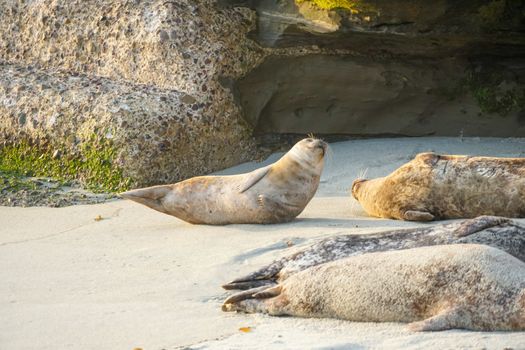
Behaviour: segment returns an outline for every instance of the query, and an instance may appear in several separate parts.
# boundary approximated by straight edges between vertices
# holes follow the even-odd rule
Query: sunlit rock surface
[[[110,139],[117,152],[113,163],[138,186],[172,182],[193,176],[206,174],[258,156],[257,145],[268,135],[316,133],[358,136],[408,135],[525,136],[525,53],[523,3],[511,0],[458,2],[450,0],[428,1],[273,0],[73,1],[29,1],[0,0],[0,137],[7,144],[29,140],[35,144],[62,150],[63,155],[74,154],[93,139]]]
[[[136,185],[170,182],[224,168],[252,158],[255,149],[250,130],[228,90],[219,84],[219,78],[226,76],[238,78],[255,66],[262,55],[256,44],[246,38],[246,33],[252,28],[253,15],[249,9],[216,9],[211,1],[35,1],[31,2],[0,0],[0,70],[0,133],[3,139],[15,143],[25,139],[63,149],[65,155],[78,151],[81,144],[96,138],[112,138],[119,154],[114,164],[123,169],[126,176],[132,177]]]

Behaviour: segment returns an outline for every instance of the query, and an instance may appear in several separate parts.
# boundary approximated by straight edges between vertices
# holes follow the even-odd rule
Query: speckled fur
[[[239,298],[226,300],[223,307],[225,311],[263,312],[272,315],[288,315],[304,317],[322,317],[364,322],[411,322],[408,328],[414,331],[441,330],[456,328],[491,331],[502,330],[525,330],[525,263],[500,250],[482,245],[465,244],[415,248],[407,250],[371,253],[347,258],[313,267],[292,276],[278,286]]]
[[[434,219],[469,218],[481,215],[490,215],[525,218],[525,158],[504,158],[439,155],[432,153],[423,153],[416,156],[414,160],[404,165],[386,177],[369,180],[356,180],[352,187],[352,195],[357,199],[368,214],[372,216],[404,220],[427,221]]]
[[[226,289],[246,289],[281,282],[292,275],[313,266],[361,254],[372,252],[406,249],[424,246],[464,243],[483,244],[498,248],[525,262],[525,226],[514,220],[500,217],[482,216],[477,218],[440,225],[382,232],[374,234],[356,234],[340,235],[324,239],[300,251],[277,260],[248,275],[238,278],[223,286]]]
[[[277,162],[266,168],[262,168],[250,173],[230,176],[206,176],[189,179],[173,185],[157,186],[125,192],[122,197],[133,200],[157,210],[195,224],[212,224],[221,225],[226,224],[257,223],[262,224],[286,222],[293,219],[302,212],[317,190],[324,163],[324,156],[327,144],[320,140],[309,138],[300,141]],[[254,185],[248,185],[253,181]]]

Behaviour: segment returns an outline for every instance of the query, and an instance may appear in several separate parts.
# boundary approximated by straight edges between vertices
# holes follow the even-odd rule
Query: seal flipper
[[[254,298],[254,295],[260,292],[262,292],[269,288],[266,286],[262,286],[264,287],[258,287],[247,290],[242,292],[236,293],[232,295],[225,300],[223,304],[223,310],[225,305],[238,303],[239,302],[245,300]]]
[[[147,206],[151,208],[164,213],[169,214],[164,207],[161,200],[164,197],[173,190],[171,185],[159,185],[161,186],[156,186],[128,191],[118,194],[123,198],[131,200]]]
[[[249,189],[257,183],[270,171],[271,167],[274,164],[271,164],[267,166],[253,171],[253,172],[246,174],[247,177],[244,182],[240,187],[239,189],[239,193],[243,193]]]
[[[283,258],[284,259],[275,260],[270,264],[254,272],[239,278],[237,278],[221,287],[227,290],[236,289],[243,290],[261,286],[264,285],[270,285],[275,284],[278,277],[278,274],[284,266],[285,262],[289,259]]]
[[[404,212],[403,216],[404,220],[411,221],[430,221],[434,220],[435,216],[428,212],[412,210],[409,210]]]
[[[275,285],[275,286],[268,288],[254,294],[253,297],[257,299],[263,299],[272,298],[277,296],[280,295],[280,294],[282,290],[282,286],[280,285]]]
[[[442,158],[442,156],[433,152],[423,152],[425,153],[420,153],[416,155],[414,159],[420,161],[421,161],[431,166],[432,166],[436,165],[438,161]]]
[[[464,237],[489,228],[497,226],[502,226],[508,224],[512,222],[512,220],[508,218],[495,216],[480,216],[472,219],[466,220],[460,224],[460,226],[453,233],[458,237]]]
[[[233,281],[229,283],[223,285],[222,288],[228,290],[247,290],[260,287],[264,287],[266,288],[276,283],[274,280],[269,279],[265,279],[259,280],[255,279],[253,280],[238,282]]]
[[[426,331],[441,331],[456,328],[463,328],[467,325],[464,324],[465,322],[466,313],[458,308],[454,307],[444,309],[438,314],[421,321],[413,322],[408,325],[408,329],[415,332]]]
[[[282,314],[282,303],[277,302],[283,288],[279,285],[268,288],[264,287],[256,288],[236,294],[226,299],[221,309],[226,312],[235,311],[240,311],[248,313],[253,313],[257,312],[270,314],[273,315],[278,315]]]

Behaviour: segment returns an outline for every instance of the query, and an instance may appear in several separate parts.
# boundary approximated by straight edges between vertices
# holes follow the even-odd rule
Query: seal
[[[264,286],[274,285],[303,270],[324,263],[371,252],[398,250],[426,246],[452,244],[485,244],[502,250],[525,262],[525,225],[517,221],[506,218],[490,216],[482,216],[472,219],[462,220],[444,224],[398,230],[392,230],[371,234],[349,234],[339,235],[323,239],[301,250],[277,260],[245,276],[236,279],[222,286],[226,289],[239,289],[244,290]]]
[[[251,294],[241,293],[228,298],[223,305],[223,311],[261,312],[273,315],[286,315],[304,317],[334,318],[359,322],[409,322],[409,329],[413,331],[437,331],[455,328],[486,331],[511,331],[525,330],[525,263],[498,249],[482,245],[463,244],[422,247],[399,251],[378,252],[359,255],[312,267],[292,276],[279,285],[269,288],[263,287]]]
[[[433,153],[421,153],[386,177],[369,180],[359,179],[353,182],[352,195],[370,216],[413,221],[429,221],[439,219],[470,218],[482,215],[490,215],[519,218],[525,217],[525,158],[506,158],[441,155]]]
[[[226,176],[204,176],[192,178],[175,184],[151,187],[124,192],[121,196],[145,205],[156,210],[194,224],[222,225],[227,224],[265,224],[289,222],[302,212],[317,190],[324,164],[324,156],[328,146],[324,141],[308,137],[298,142],[277,162],[249,173]]]

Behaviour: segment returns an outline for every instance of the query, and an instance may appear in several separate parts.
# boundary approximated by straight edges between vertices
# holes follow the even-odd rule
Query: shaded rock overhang
[[[325,10],[314,7],[313,1],[275,0],[249,1],[219,0],[219,6],[246,6],[257,12],[257,28],[248,35],[268,51],[265,61],[242,78],[230,84],[243,111],[244,117],[253,126],[255,134],[289,134],[300,133],[339,134],[359,136],[381,136],[385,135],[416,136],[422,135],[525,136],[524,86],[525,74],[525,5],[519,1],[376,1],[351,2],[356,8]]]

